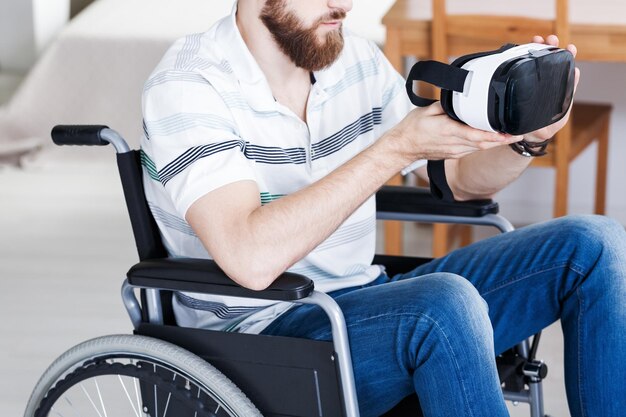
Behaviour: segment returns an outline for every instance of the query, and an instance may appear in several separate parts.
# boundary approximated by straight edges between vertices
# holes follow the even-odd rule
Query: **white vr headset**
[[[522,45],[508,44],[497,50],[462,56],[449,65],[434,61],[419,61],[411,70],[406,83],[407,92],[413,104],[422,107],[431,104],[435,101],[417,96],[413,91],[413,81],[423,81],[441,87],[441,104],[445,112],[451,117],[478,129],[520,135],[542,128],[556,122],[565,116],[572,102],[574,86],[574,57],[569,51],[548,45],[533,43]]]
[[[422,107],[432,104],[435,100],[423,98],[413,92],[413,81],[423,81],[441,87],[441,106],[450,117],[478,129],[521,135],[540,129],[558,121],[566,115],[572,103],[574,86],[574,57],[569,51],[548,45],[531,43],[523,45],[507,44],[497,50],[462,56],[449,65],[434,61],[421,61],[414,65],[407,79],[406,88],[412,104]],[[454,201],[454,196],[447,182],[443,160],[431,160],[427,167],[432,196],[445,201]]]

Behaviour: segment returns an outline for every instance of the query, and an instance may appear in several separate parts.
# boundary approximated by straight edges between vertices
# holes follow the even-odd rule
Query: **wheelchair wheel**
[[[79,344],[62,355],[46,370],[34,389],[26,408],[25,417],[63,417],[67,416],[96,417],[237,417],[262,416],[244,394],[226,377],[203,359],[175,345],[160,340],[141,336],[117,335],[101,337]]]

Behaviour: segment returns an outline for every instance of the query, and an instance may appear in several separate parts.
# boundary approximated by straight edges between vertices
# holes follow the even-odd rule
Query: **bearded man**
[[[523,138],[480,131],[448,118],[437,103],[425,108],[412,109],[404,91],[404,81],[374,44],[343,30],[342,21],[352,7],[351,0],[238,0],[232,13],[205,33],[187,36],[172,46],[145,85],[143,104],[145,134],[142,143],[146,195],[170,255],[214,259],[227,275],[242,286],[256,290],[265,288],[286,270],[313,278],[316,289],[330,294],[342,308],[347,323],[361,416],[380,416],[412,392],[418,393],[425,416],[508,416],[493,357],[560,318],[564,329],[567,391],[573,417],[625,415],[626,339],[626,235],[620,225],[603,217],[569,217],[526,228],[474,244],[401,275],[388,278],[382,265],[372,265],[375,243],[375,192],[395,174],[416,161],[445,159],[447,179],[456,199],[488,198],[518,177],[533,159],[513,151],[509,145]],[[229,331],[294,336],[326,340],[332,336],[328,321],[318,307],[177,292],[173,301],[179,325]],[[541,142],[553,136],[567,119],[524,137],[527,142]],[[427,179],[424,163],[417,163],[417,173]],[[552,35],[545,41],[556,46],[559,40]]]

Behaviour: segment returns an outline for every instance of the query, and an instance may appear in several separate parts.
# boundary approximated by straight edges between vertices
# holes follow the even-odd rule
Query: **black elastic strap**
[[[462,92],[467,76],[470,73],[466,70],[436,61],[418,61],[411,69],[406,82],[406,90],[412,103],[416,106],[421,107],[427,106],[435,102],[436,100],[424,98],[415,94],[413,90],[413,81],[423,81],[434,85],[443,89]]]
[[[469,72],[463,69],[435,61],[420,61],[412,67],[406,82],[406,89],[411,101],[415,106],[422,107],[430,105],[436,101],[416,95],[413,90],[413,81],[424,81],[437,86],[445,90],[462,92],[466,78]],[[430,184],[431,193],[436,199],[453,202],[454,198],[453,194],[447,182],[445,171],[445,160],[429,161],[427,167]]]
[[[451,202],[455,202],[454,196],[448,184],[445,172],[445,160],[428,160],[427,169],[430,185],[431,194],[436,198],[440,200]]]
[[[451,91],[462,92],[468,72],[460,67],[469,61],[481,57],[496,54],[516,46],[515,44],[507,44],[496,50],[483,52],[462,56],[449,65],[434,61],[420,61],[415,64],[411,70],[406,82],[406,89],[411,101],[415,106],[424,107],[433,103],[437,100],[428,99],[418,96],[413,91],[413,81],[424,81],[442,88],[442,98],[448,89],[451,98]],[[455,201],[454,196],[448,184],[445,172],[445,160],[428,160],[427,170],[430,182],[430,186],[431,194],[437,199],[451,202]]]

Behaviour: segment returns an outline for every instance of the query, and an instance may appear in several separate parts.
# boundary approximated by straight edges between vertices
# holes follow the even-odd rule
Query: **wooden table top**
[[[571,21],[571,39],[578,49],[577,59],[587,61],[626,62],[626,13],[620,13],[620,19],[625,23],[598,23],[603,20],[609,21],[605,18],[597,19],[592,23],[582,23]],[[423,56],[429,56],[430,46],[430,0],[397,0],[383,18],[382,22],[386,26],[389,36],[391,32],[398,36],[402,52],[408,55]],[[522,33],[525,19],[530,19],[521,17],[516,19],[515,24],[501,29],[515,31],[517,36],[524,35],[530,40],[532,35]],[[456,43],[450,40],[450,52],[460,54],[473,52]],[[598,13],[611,13],[610,9],[597,8]],[[546,33],[538,33],[544,35],[550,32],[550,24],[546,21]],[[620,1],[614,7],[624,7]],[[476,51],[476,42],[471,45]],[[497,15],[494,19],[494,24],[498,21]],[[490,42],[485,41],[485,47]]]

